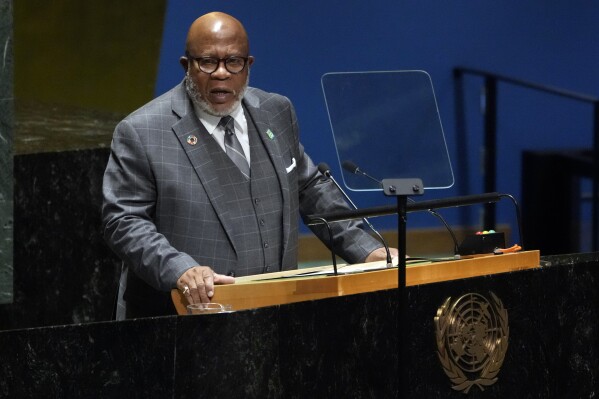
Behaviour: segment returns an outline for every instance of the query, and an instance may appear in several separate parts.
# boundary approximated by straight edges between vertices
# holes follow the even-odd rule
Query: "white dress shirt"
[[[194,109],[197,117],[211,135],[217,142],[221,148],[225,151],[224,137],[225,133],[224,128],[218,126],[219,123],[222,117],[212,115],[207,113],[194,104]],[[230,113],[230,116],[234,118],[235,133],[241,145],[249,165],[250,163],[250,153],[247,121],[241,105]]]

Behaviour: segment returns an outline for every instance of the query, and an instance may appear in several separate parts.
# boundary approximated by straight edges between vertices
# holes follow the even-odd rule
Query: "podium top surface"
[[[212,301],[225,305],[230,305],[233,311],[348,295],[398,288],[398,268],[385,268],[385,262],[374,262],[366,264],[339,266],[339,276],[332,275],[332,266],[326,266],[294,270],[236,278],[236,284],[217,286]],[[410,286],[531,269],[540,267],[540,251],[527,251],[518,253],[498,255],[491,255],[451,261],[410,263],[406,269],[406,285]],[[171,295],[178,314],[182,315],[187,314],[187,301],[178,289],[172,289]]]

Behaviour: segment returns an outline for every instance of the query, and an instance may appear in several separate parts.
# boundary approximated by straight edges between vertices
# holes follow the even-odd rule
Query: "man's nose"
[[[210,75],[216,78],[221,79],[229,77],[231,74],[226,68],[225,64],[225,60],[219,60],[217,67],[217,69]]]

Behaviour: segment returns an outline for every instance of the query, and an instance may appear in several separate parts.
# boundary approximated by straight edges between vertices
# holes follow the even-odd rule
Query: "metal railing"
[[[457,132],[464,131],[465,124],[463,86],[463,75],[472,75],[482,77],[484,81],[485,100],[484,105],[484,138],[483,142],[485,155],[483,160],[484,174],[484,192],[496,192],[496,175],[497,155],[496,151],[497,137],[497,87],[499,82],[505,83],[589,104],[593,107],[593,142],[592,155],[593,159],[591,175],[592,179],[592,221],[591,226],[592,250],[597,252],[599,245],[599,98],[589,95],[571,91],[547,85],[543,85],[490,72],[466,67],[456,67],[453,71],[456,107],[456,128]],[[484,227],[492,228],[496,226],[495,204],[486,204],[484,211]],[[458,160],[458,168],[466,169],[465,160]]]

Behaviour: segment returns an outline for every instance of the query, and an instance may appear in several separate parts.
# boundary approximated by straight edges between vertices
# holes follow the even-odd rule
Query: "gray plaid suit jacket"
[[[234,268],[236,243],[231,239],[231,221],[224,206],[223,194],[208,151],[202,139],[192,144],[205,129],[195,115],[192,104],[182,83],[134,112],[117,125],[113,138],[110,158],[105,172],[103,186],[104,202],[102,212],[104,237],[111,248],[124,261],[119,292],[118,318],[170,314],[174,312],[168,292],[175,287],[177,279],[188,269],[199,264],[212,267],[216,272],[224,274]],[[297,268],[298,214],[312,214],[348,208],[341,195],[329,180],[323,178],[299,142],[299,132],[294,108],[286,97],[248,87],[242,103],[261,136],[269,137],[262,140],[279,177],[283,205],[283,247],[280,269]],[[382,246],[353,221],[333,224],[335,249],[347,262],[362,262],[371,251]],[[330,240],[324,228],[313,228],[314,232],[326,243]]]

